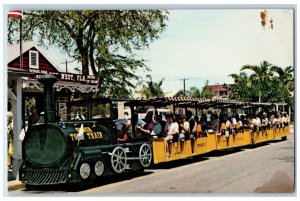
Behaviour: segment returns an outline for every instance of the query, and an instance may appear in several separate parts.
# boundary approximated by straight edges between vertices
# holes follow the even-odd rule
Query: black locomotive
[[[104,118],[95,118],[91,120],[76,120],[65,122],[55,122],[55,116],[53,96],[53,86],[56,81],[55,77],[51,75],[46,75],[38,80],[44,85],[45,104],[44,106],[45,112],[44,119],[44,123],[37,124],[28,129],[22,144],[23,150],[23,162],[20,169],[20,181],[24,181],[26,184],[35,185],[46,185],[68,183],[76,183],[100,177],[134,171],[142,170],[147,167],[152,163],[152,149],[151,140],[144,137],[139,138],[130,142],[122,143],[117,143],[116,128],[117,130],[113,116],[104,116]],[[103,99],[102,103],[109,107],[108,110],[113,112],[113,105],[110,99]],[[96,103],[101,105],[101,102]]]

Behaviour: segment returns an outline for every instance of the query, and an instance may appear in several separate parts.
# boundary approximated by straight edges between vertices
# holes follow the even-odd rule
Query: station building
[[[93,75],[85,75],[59,71],[53,61],[56,58],[52,58],[49,52],[32,41],[23,42],[21,55],[20,46],[19,44],[8,46],[7,59],[7,100],[12,104],[13,122],[13,144],[14,148],[13,159],[13,175],[16,176],[22,159],[22,142],[19,138],[22,129],[26,130],[31,107],[35,107],[38,115],[42,116],[44,108],[43,91],[43,85],[37,81],[39,77],[45,74],[51,74],[56,76],[59,81],[54,86],[54,97],[56,109],[56,116],[57,120],[64,121],[68,119],[69,112],[67,106],[68,102],[77,95],[82,93],[91,94],[97,92],[97,77]]]

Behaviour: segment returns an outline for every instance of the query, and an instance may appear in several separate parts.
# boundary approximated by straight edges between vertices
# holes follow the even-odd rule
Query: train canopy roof
[[[147,106],[162,107],[170,105],[174,105],[176,107],[180,107],[203,108],[226,108],[231,107],[238,108],[261,107],[267,106],[282,105],[286,105],[286,103],[267,103],[249,102],[245,102],[218,97],[215,97],[211,99],[201,98],[176,97],[175,97],[153,97],[149,98],[141,98],[133,99],[127,98],[129,99],[123,98],[97,98],[90,100],[84,100],[74,101],[71,103],[72,105],[91,103],[98,103],[100,104],[112,102],[112,103],[117,102],[124,102],[124,105],[129,106]]]

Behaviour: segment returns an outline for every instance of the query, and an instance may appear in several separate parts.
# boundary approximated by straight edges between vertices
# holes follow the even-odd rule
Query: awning
[[[87,84],[75,83],[59,81],[56,84],[55,82],[54,89],[58,92],[59,92],[63,89],[67,89],[71,91],[72,92],[78,91],[82,93],[86,93],[97,92],[98,90],[97,85],[91,85]],[[43,85],[36,80],[30,79],[24,79],[23,82],[23,86],[22,88],[26,90],[26,89],[31,91],[33,90],[37,92],[42,92],[43,90]]]

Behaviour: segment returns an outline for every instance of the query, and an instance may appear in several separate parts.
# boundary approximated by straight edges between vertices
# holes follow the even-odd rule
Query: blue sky
[[[210,9],[212,10],[199,9],[195,10],[171,10],[167,30],[162,34],[160,39],[151,44],[149,49],[139,53],[143,58],[147,60],[147,65],[152,69],[151,73],[153,80],[157,81],[164,77],[163,89],[168,92],[173,92],[183,88],[183,82],[178,79],[186,78],[190,79],[186,83],[186,89],[190,88],[191,86],[202,87],[207,80],[212,84],[233,83],[232,79],[227,74],[238,73],[242,65],[247,64],[259,65],[262,61],[266,60],[275,65],[285,67],[293,64],[293,14],[292,10],[272,9],[267,10],[269,18],[273,19],[274,29],[264,28],[261,26],[259,14],[261,9]]]

